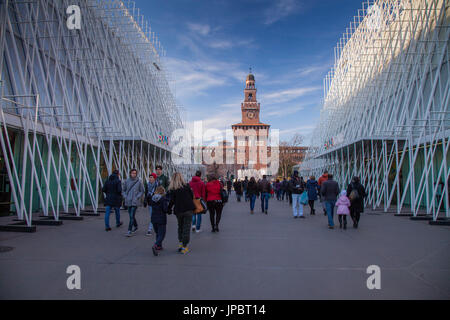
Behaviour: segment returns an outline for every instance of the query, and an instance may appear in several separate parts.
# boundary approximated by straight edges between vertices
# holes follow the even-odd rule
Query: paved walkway
[[[140,208],[137,217],[140,229],[133,238],[124,238],[125,226],[108,233],[104,231],[103,217],[85,217],[84,221],[64,221],[64,225],[58,227],[40,226],[35,234],[0,233],[0,246],[15,247],[12,251],[0,252],[0,298],[53,299],[286,299],[450,299],[450,227],[431,226],[425,221],[412,221],[407,218],[367,211],[362,217],[359,229],[328,230],[326,218],[319,211],[316,216],[309,216],[309,209],[305,209],[306,219],[293,219],[290,206],[286,202],[270,201],[268,216],[261,213],[258,199],[254,216],[249,214],[248,203],[237,203],[232,195],[224,211],[219,233],[210,233],[209,216],[203,216],[203,232],[191,236],[191,251],[186,257],[177,253],[176,220],[174,216],[169,216],[167,236],[163,246],[167,249],[159,256],[154,258],[150,250],[155,238],[144,235],[149,218],[147,209]],[[370,265],[378,265],[381,269],[381,290],[369,290],[366,285],[367,275],[366,268]],[[66,268],[73,264],[81,267],[81,290],[68,290]],[[124,226],[129,222],[126,212],[122,211]]]

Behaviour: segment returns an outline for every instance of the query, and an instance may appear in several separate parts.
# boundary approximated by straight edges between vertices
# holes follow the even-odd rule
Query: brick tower
[[[244,100],[241,104],[242,122],[237,124],[232,125],[234,140],[234,149],[235,169],[238,170],[237,174],[240,179],[244,175],[259,177],[267,173],[267,159],[270,155],[267,154],[267,141],[270,125],[266,124],[260,122],[260,103],[257,102],[256,95],[257,90],[255,86],[255,78],[251,71],[246,78],[244,92]]]

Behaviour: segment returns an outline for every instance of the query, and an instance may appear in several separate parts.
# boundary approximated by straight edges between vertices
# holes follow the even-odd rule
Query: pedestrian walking
[[[281,189],[282,201],[284,201],[285,197],[288,198],[287,193],[288,186],[289,184],[286,178],[283,178],[283,181],[281,183]]]
[[[327,215],[327,211],[325,202],[321,195],[320,189],[323,182],[324,182],[328,180],[328,172],[329,171],[325,170],[322,175],[318,180],[319,190],[319,195],[321,204],[322,202],[323,211],[325,216]]]
[[[169,186],[169,181],[168,177],[163,174],[162,167],[161,165],[157,165],[156,168],[156,172],[158,183],[158,185],[162,186],[166,190],[168,190]]]
[[[353,177],[351,182],[348,186],[346,191],[351,204],[350,207],[350,214],[353,221],[353,227],[358,228],[360,218],[360,214],[364,211],[364,200],[367,196],[364,186],[360,182],[359,177]]]
[[[267,179],[267,175],[263,175],[263,179],[258,183],[258,189],[261,194],[261,209],[263,213],[268,214],[268,205],[271,194],[272,188],[270,183]]]
[[[124,201],[124,206],[126,206],[128,210],[130,222],[129,220],[128,232],[125,236],[129,237],[136,233],[138,226],[135,215],[138,207],[142,205],[142,197],[145,191],[143,184],[137,176],[137,169],[130,169],[130,177],[125,181],[122,194]]]
[[[105,231],[111,231],[110,225],[109,223],[111,210],[114,209],[115,213],[116,223],[116,227],[119,227],[123,224],[120,220],[120,208],[122,204],[122,184],[120,180],[119,170],[114,170],[107,180],[104,184],[102,190],[106,194],[105,198],[104,203],[106,211],[104,219],[105,221]]]
[[[254,214],[254,210],[256,199],[259,195],[259,193],[258,186],[254,177],[251,177],[249,181],[247,189],[248,195],[250,202],[250,208],[251,214]]]
[[[349,210],[350,205],[350,201],[348,197],[347,198],[347,194],[346,190],[343,190],[340,195],[340,196],[335,205],[337,208],[337,213],[340,226],[340,228],[346,229],[347,223],[347,218],[350,214],[350,208]]]
[[[239,180],[236,180],[233,186],[236,194],[237,202],[241,202],[241,198],[243,194],[243,182]]]
[[[185,182],[181,173],[175,172],[172,177],[169,186],[168,196],[170,200],[169,205],[169,211],[173,211],[176,216],[178,225],[178,236],[179,246],[178,251],[182,254],[186,254],[191,250],[187,247],[190,241],[190,229],[192,221],[193,211],[196,208],[193,201],[194,195],[189,185]]]
[[[152,216],[152,206],[149,205],[150,201],[150,200],[155,192],[158,185],[157,175],[155,173],[151,173],[149,177],[149,180],[146,185],[145,189],[145,193],[146,197],[145,202],[148,206],[149,213],[150,217],[150,222],[148,227],[147,236],[151,236],[152,234],[152,224],[151,220]]]
[[[277,200],[280,201],[281,199],[281,182],[278,180],[280,179],[276,179],[275,184],[274,182],[274,187],[276,195]]]
[[[228,179],[226,183],[228,195],[229,197],[231,194],[232,187],[232,183],[231,179]]]
[[[249,179],[248,181],[248,176],[245,176],[245,178],[243,182],[242,183],[242,187],[244,194],[244,198],[245,202],[249,201],[248,193],[247,191],[248,185]]]
[[[219,232],[219,225],[221,218],[223,208],[223,204],[221,195],[221,191],[223,187],[217,179],[215,175],[212,174],[208,176],[208,182],[206,185],[206,192],[207,204],[208,210],[210,214],[210,220],[213,234],[215,232]]]
[[[201,179],[201,171],[197,171],[195,175],[191,180],[189,184],[193,192],[194,196],[194,198],[198,201],[202,200],[206,202],[206,191],[205,184]],[[194,212],[192,222],[192,231],[194,231],[198,233],[201,232],[201,228],[202,216],[205,212],[197,213],[194,209]]]
[[[306,188],[308,196],[308,202],[310,209],[310,213],[311,215],[315,215],[315,211],[314,206],[315,202],[318,198],[319,186],[317,181],[316,181],[314,176],[310,176],[306,183]]]
[[[298,176],[298,172],[299,171],[295,170],[291,179],[289,182],[289,192],[291,193],[292,197],[292,202],[293,214],[294,218],[304,218],[303,211],[303,205],[300,201],[301,194],[305,191],[306,183]]]
[[[153,194],[149,200],[149,204],[152,208],[151,223],[153,224],[153,228],[156,234],[156,239],[155,243],[152,248],[153,254],[158,257],[159,251],[163,250],[162,243],[165,237],[166,232],[167,218],[167,214],[169,211],[169,199],[166,197],[164,188],[162,186],[158,186]]]
[[[325,203],[327,209],[328,221],[328,227],[332,230],[334,227],[334,208],[337,200],[337,196],[341,193],[340,192],[339,186],[337,182],[333,180],[333,175],[328,173],[328,179],[322,183],[320,190],[323,199]]]

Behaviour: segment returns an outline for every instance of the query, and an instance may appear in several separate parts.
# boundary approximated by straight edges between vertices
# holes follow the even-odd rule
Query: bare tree
[[[287,177],[290,173],[292,171],[292,167],[296,164],[294,161],[292,156],[290,152],[290,147],[300,147],[304,140],[304,136],[297,133],[291,137],[290,141],[280,141],[279,146],[279,169],[278,174],[283,177]]]

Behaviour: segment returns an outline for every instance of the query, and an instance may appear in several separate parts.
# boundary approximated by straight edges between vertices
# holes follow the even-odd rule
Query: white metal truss
[[[0,140],[11,186],[12,208],[21,220],[25,220],[29,227],[32,223],[33,203],[38,192],[39,209],[46,216],[52,216],[58,221],[60,209],[67,213],[72,206],[78,216],[87,203],[97,210],[101,187],[106,175],[117,168],[125,178],[131,168],[137,168],[141,178],[146,178],[160,163],[169,175],[176,170],[188,175],[195,167],[175,166],[172,160],[179,155],[172,154],[169,146],[159,142],[159,135],[169,136],[176,129],[185,126],[168,83],[163,59],[165,52],[151,28],[132,1],[102,0],[32,0],[28,1],[0,0],[0,68],[1,104],[0,113],[1,129]],[[66,23],[67,19],[66,8],[77,4],[81,10],[81,30],[68,30]],[[22,133],[21,159],[18,159],[8,135],[13,131]]]
[[[374,208],[383,207],[385,212],[395,203],[397,213],[409,208],[415,216],[423,209],[436,220],[442,211],[449,218],[450,137],[449,82],[450,72],[449,49],[450,27],[450,2],[443,0],[378,0],[365,2],[335,48],[335,64],[324,80],[324,101],[319,123],[312,135],[311,146],[300,169],[303,175],[319,175],[326,169],[334,174],[341,186],[346,186],[353,176],[359,176],[369,192],[366,203]],[[444,183],[443,197],[437,196],[441,179]]]

